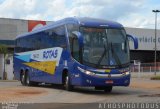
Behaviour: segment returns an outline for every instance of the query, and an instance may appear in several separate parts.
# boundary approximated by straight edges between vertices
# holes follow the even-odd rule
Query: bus
[[[130,83],[130,73],[129,69],[130,63],[130,58],[129,43],[128,38],[133,39],[135,49],[138,48],[137,38],[130,35],[126,34],[124,27],[120,24],[116,22],[100,19],[91,18],[85,17],[77,18],[79,17],[71,17],[56,21],[51,24],[42,27],[38,29],[28,33],[21,35],[17,36],[15,41],[14,62],[14,70],[15,78],[19,80],[22,84],[27,86],[34,85],[38,85],[39,83],[62,84],[66,90],[70,91],[74,89],[74,86],[95,87],[96,90],[103,90],[106,92],[111,92],[114,85],[115,86],[128,86]]]

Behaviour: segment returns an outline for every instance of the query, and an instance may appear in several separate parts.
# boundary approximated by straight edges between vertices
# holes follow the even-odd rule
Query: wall
[[[36,29],[47,24],[52,23],[50,22],[43,21],[27,20],[11,19],[4,18],[0,18],[0,39],[2,43],[2,39],[4,41],[9,41],[7,42],[15,40],[16,36],[18,36],[18,35],[26,33]],[[10,60],[10,63],[6,65],[5,69],[7,73],[7,79],[12,80],[13,78],[13,56],[9,56],[8,60]],[[4,63],[3,54],[0,54],[0,76],[2,79],[3,75],[3,70],[4,72],[3,63]]]
[[[154,29],[150,29],[136,28],[129,28],[127,27],[125,28],[127,33],[133,36],[136,36],[138,38],[138,42],[139,46],[137,50],[148,50],[153,51],[155,47],[155,31]],[[157,50],[159,50],[160,52],[160,30],[157,30]],[[131,50],[134,50],[133,43],[130,39],[130,46]]]
[[[0,54],[0,76],[1,80],[3,76],[3,62],[4,64],[3,54]]]
[[[7,73],[7,79],[9,80],[13,80],[14,75],[13,74],[13,58],[12,54],[9,54],[6,56],[9,63],[6,63],[5,66],[5,70]],[[0,54],[0,75],[1,79],[3,79],[4,65],[4,55],[2,54]]]
[[[28,22],[25,20],[10,19],[1,18],[0,21],[0,29],[1,27],[0,32],[0,40],[14,40],[16,37],[18,35],[28,31],[28,27],[27,26]]]
[[[7,79],[9,80],[13,80],[14,76],[13,73],[13,55],[12,54],[8,54],[7,57],[8,62],[6,62],[5,66],[6,64],[5,69],[5,70],[7,73]]]

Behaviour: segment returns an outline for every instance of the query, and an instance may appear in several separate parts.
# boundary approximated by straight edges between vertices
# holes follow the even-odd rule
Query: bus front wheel
[[[106,87],[102,86],[96,86],[95,89],[98,90],[104,90],[104,91],[109,93],[110,92],[112,91],[113,86],[104,86]]]
[[[72,91],[73,89],[73,85],[71,85],[70,78],[68,74],[65,76],[64,86],[67,91]]]
[[[112,91],[113,86],[108,86],[106,87],[105,87],[104,91],[109,93],[110,92]]]

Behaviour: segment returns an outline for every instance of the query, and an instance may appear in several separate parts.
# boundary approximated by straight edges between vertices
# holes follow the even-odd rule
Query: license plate
[[[112,84],[115,83],[111,80],[108,80],[104,83],[108,84]]]

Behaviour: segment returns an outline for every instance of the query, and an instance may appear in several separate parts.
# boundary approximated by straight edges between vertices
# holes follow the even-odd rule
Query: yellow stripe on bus
[[[105,71],[106,73],[110,73],[111,70],[110,69],[106,69]]]
[[[31,67],[45,72],[50,74],[54,74],[56,65],[56,61],[44,61],[40,62],[34,62],[22,63],[24,64]]]

